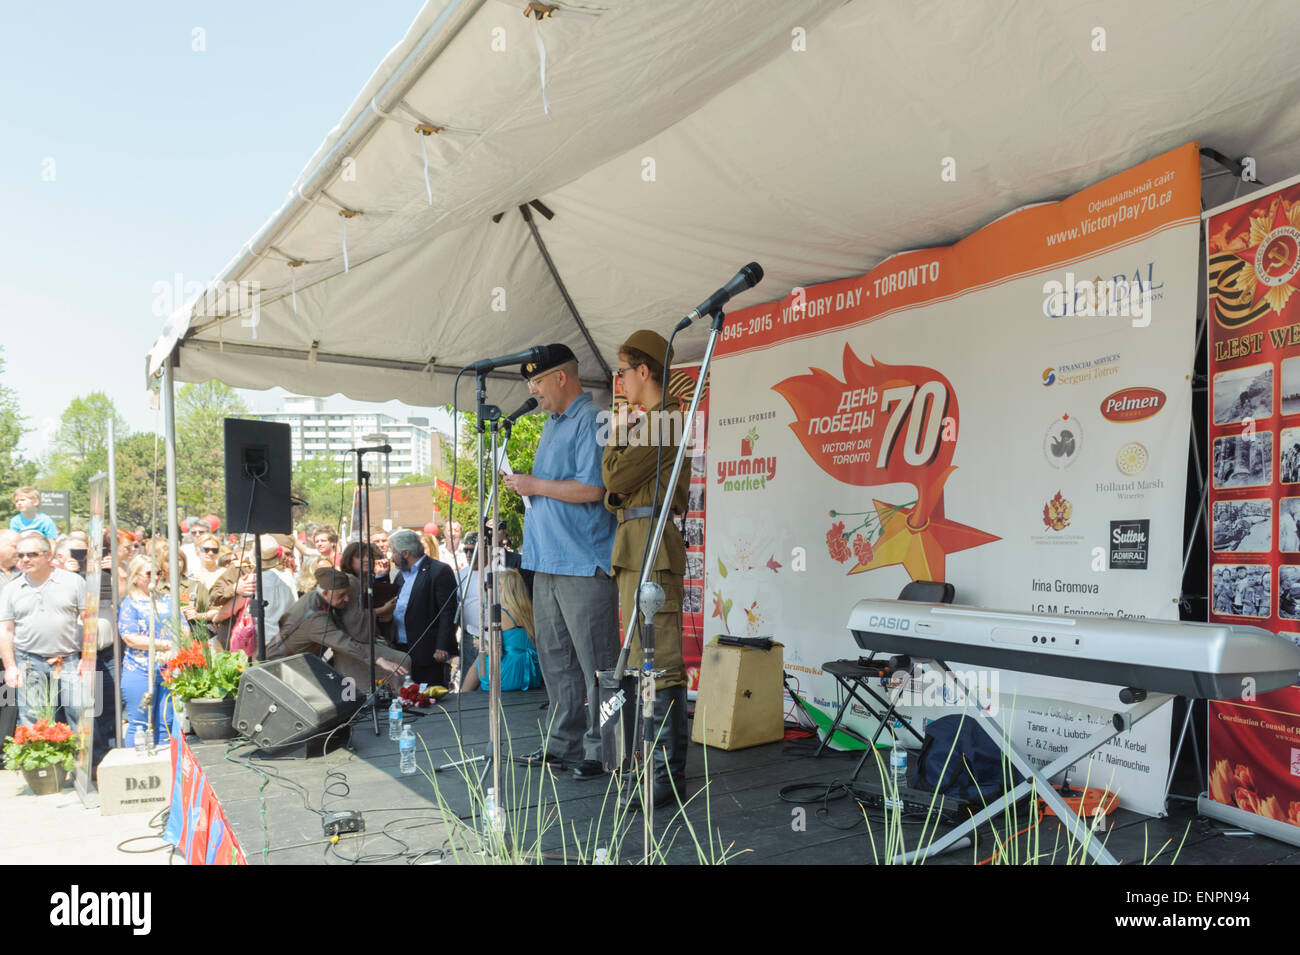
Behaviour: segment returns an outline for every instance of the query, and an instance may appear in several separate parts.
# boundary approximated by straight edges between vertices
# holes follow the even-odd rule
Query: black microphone
[[[714,293],[678,323],[675,331],[683,330],[698,318],[713,315],[734,296],[756,285],[764,277],[763,269],[757,262],[751,262],[745,266],[725,285]]]
[[[392,450],[391,445],[385,443],[384,445],[368,447],[350,449],[348,453],[355,453],[360,454],[373,453],[390,454]]]
[[[465,370],[476,372],[485,372],[499,367],[511,365],[520,365],[531,361],[538,362],[542,360],[542,347],[535,346],[526,350],[499,357],[480,360],[465,366]]]
[[[533,411],[538,406],[538,398],[531,397],[502,421],[501,426],[508,430],[516,421],[520,417]]]

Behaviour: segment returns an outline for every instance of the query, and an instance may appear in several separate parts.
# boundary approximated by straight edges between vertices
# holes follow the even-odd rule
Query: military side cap
[[[339,590],[348,586],[348,576],[343,571],[329,567],[323,567],[316,570],[314,575],[318,587],[323,590]]]
[[[654,331],[643,329],[632,334],[620,347],[620,351],[625,352],[629,349],[634,349],[652,357],[662,367],[664,363],[665,353],[668,352],[668,343],[664,338]],[[668,353],[668,364],[671,364],[672,354]]]
[[[530,379],[540,374],[558,367],[569,362],[576,361],[576,357],[570,348],[563,344],[550,344],[539,347],[539,354],[535,360],[523,363],[521,367],[521,374],[523,378]]]

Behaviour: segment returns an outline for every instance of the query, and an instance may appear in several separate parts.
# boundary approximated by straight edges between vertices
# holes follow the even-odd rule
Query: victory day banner
[[[785,299],[730,314],[712,370],[708,467],[706,634],[772,635],[786,645],[787,673],[808,701],[833,714],[838,697],[824,662],[860,656],[845,622],[861,597],[896,597],[910,580],[951,581],[958,603],[993,609],[1130,618],[1177,618],[1196,312],[1200,186],[1198,149],[1191,143],[1057,203],[1034,206],[1005,216],[953,246],[898,254],[865,275],[793,291]],[[983,677],[1020,744],[1043,766],[1069,741],[1119,708],[1115,688],[1003,671]],[[1070,780],[1110,786],[1128,808],[1160,813],[1168,764],[1169,718],[1167,706],[1103,749]],[[915,717],[942,715],[942,704],[916,695]],[[876,728],[857,707],[848,725],[868,737]]]
[[[1212,541],[1209,582],[1211,621],[1256,626],[1300,640],[1300,362],[1300,258],[1300,176],[1277,186],[1207,212],[1210,409],[1208,418],[1211,480],[1208,497]],[[1229,703],[1209,704],[1209,795],[1215,801],[1300,826],[1300,689],[1293,687]]]

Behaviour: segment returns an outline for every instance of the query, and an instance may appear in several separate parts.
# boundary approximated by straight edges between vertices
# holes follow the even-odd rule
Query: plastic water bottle
[[[401,702],[395,697],[389,708],[388,715],[389,739],[393,741],[399,741],[401,736],[403,715]]]
[[[496,814],[496,807],[495,788],[488,787],[484,803],[484,814],[482,824],[483,834],[484,838],[490,840],[493,836]]]
[[[416,763],[415,745],[416,739],[412,727],[408,725],[404,727],[399,738],[400,770],[402,775],[412,775],[417,771]]]
[[[139,755],[147,755],[148,740],[147,729],[145,726],[138,726],[136,730],[134,744],[135,751]]]
[[[901,788],[906,785],[907,761],[906,750],[901,746],[899,739],[902,729],[902,725],[900,720],[895,719],[893,726],[893,743],[890,753],[890,765],[892,778],[895,786]]]

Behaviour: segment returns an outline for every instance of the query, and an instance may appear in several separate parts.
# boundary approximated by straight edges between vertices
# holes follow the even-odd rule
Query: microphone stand
[[[355,474],[355,485],[358,503],[359,546],[361,582],[361,604],[366,626],[366,633],[369,650],[369,691],[367,696],[370,705],[373,731],[377,737],[381,734],[378,713],[380,698],[377,680],[373,578],[373,556],[370,549],[370,530],[368,497],[370,474],[361,467],[365,449],[357,449],[356,453]]]
[[[651,864],[653,812],[652,772],[650,758],[653,741],[652,713],[655,696],[655,681],[652,615],[662,606],[665,598],[661,587],[649,579],[655,565],[667,523],[671,518],[671,501],[689,444],[687,429],[693,424],[700,404],[711,361],[725,318],[725,313],[719,309],[714,314],[693,395],[683,426],[684,435],[677,449],[663,505],[654,527],[646,560],[642,567],[638,589],[638,602],[647,623],[642,632],[643,663],[639,671],[626,672],[630,642],[638,621],[636,612],[629,614],[621,650],[613,671],[615,677],[625,674],[639,678],[644,725],[643,732],[643,771],[646,782],[642,798],[642,809],[645,837],[645,864]],[[602,713],[602,726],[617,715],[625,701],[615,698],[609,700],[609,713]]]

